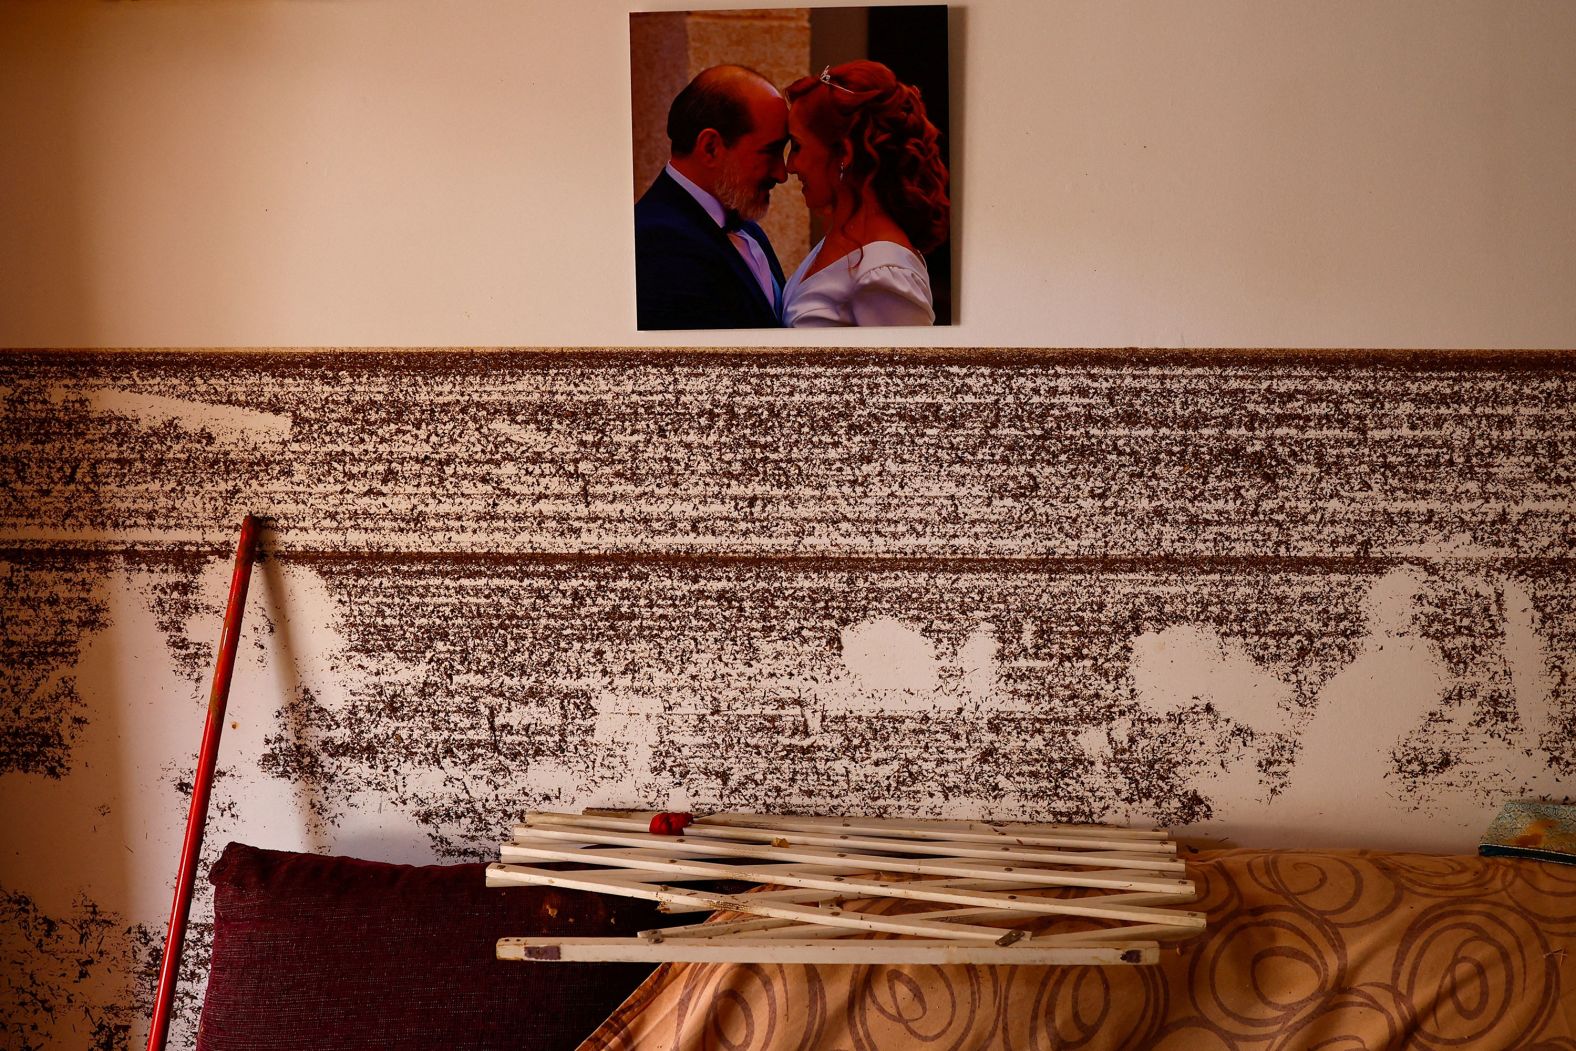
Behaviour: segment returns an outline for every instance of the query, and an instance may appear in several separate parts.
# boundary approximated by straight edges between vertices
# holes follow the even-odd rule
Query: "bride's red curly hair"
[[[870,189],[920,253],[927,253],[948,239],[949,225],[948,173],[939,150],[940,131],[929,120],[918,88],[900,82],[889,67],[875,61],[859,60],[832,67],[825,75],[831,82],[809,75],[788,86],[785,93],[791,105],[803,106],[806,126],[830,149],[837,151],[846,141],[852,149],[844,177]]]

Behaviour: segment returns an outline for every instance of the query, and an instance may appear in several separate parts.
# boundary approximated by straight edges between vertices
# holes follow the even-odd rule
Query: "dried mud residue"
[[[961,571],[941,565],[884,571],[871,566],[594,560],[336,560],[321,562],[348,645],[336,677],[351,689],[347,704],[331,710],[308,692],[283,707],[262,763],[265,772],[300,783],[325,817],[373,799],[413,813],[444,857],[486,857],[500,830],[527,808],[599,796],[624,805],[662,805],[675,789],[703,809],[853,811],[888,815],[980,810],[1066,820],[1097,820],[1129,806],[1182,821],[1208,816],[1208,804],[1193,781],[1210,761],[1262,762],[1269,780],[1285,768],[1281,711],[1227,715],[1199,703],[1157,716],[1135,698],[1128,672],[1133,635],[1178,624],[1201,625],[1236,642],[1287,684],[1293,710],[1348,661],[1362,627],[1363,578],[1214,572],[1081,574]],[[930,651],[927,684],[915,689],[871,688],[839,652],[842,629],[883,618],[902,621]],[[966,649],[985,630],[992,641],[983,669],[967,667]],[[1125,728],[1118,739],[1103,735],[1117,721]]]
[[[41,911],[28,896],[0,888],[0,941],[7,965],[0,969],[0,1001],[8,1005],[0,1015],[5,1047],[25,1051],[70,1047],[106,1051],[120,1051],[127,1046],[140,1008],[126,969],[135,951],[135,937],[119,917],[101,910],[96,904],[80,896],[67,916],[51,916]]]
[[[14,553],[0,556],[0,665],[6,670],[0,676],[0,773],[25,773],[60,779],[70,770],[72,748],[92,716],[78,690],[75,670],[86,642],[106,626],[107,608],[98,590],[104,569],[100,561],[37,553]]]
[[[1561,780],[1576,772],[1576,700],[1571,687],[1572,657],[1576,636],[1576,589],[1567,568],[1536,564],[1499,572],[1436,570],[1427,575],[1424,599],[1418,604],[1417,633],[1436,653],[1445,684],[1432,706],[1419,713],[1419,724],[1395,750],[1396,774],[1404,792],[1477,791],[1487,799],[1516,798],[1518,791],[1502,784],[1505,755],[1519,755]],[[1552,785],[1544,778],[1522,788],[1541,796]],[[1483,790],[1484,783],[1495,783],[1499,788]]]
[[[151,572],[147,594],[151,612],[168,648],[173,666],[181,677],[196,684],[212,674],[214,658],[212,639],[216,637],[224,614],[224,606],[202,591],[203,559],[196,557],[174,558],[167,557],[146,562],[140,567]]]
[[[0,425],[0,529],[142,531],[216,542],[240,507],[267,510],[295,546],[352,552],[591,553],[683,552],[978,557],[1370,558],[1493,557],[1569,558],[1576,548],[1576,369],[1559,357],[1406,358],[1382,355],[1256,357],[1222,352],[1165,360],[1025,351],[1010,355],[960,352],[945,361],[876,352],[722,356],[699,354],[180,354],[13,356],[0,364],[10,412]],[[189,422],[106,411],[89,393],[107,388],[178,404],[242,407],[290,418],[288,433],[248,444]]]
[[[19,354],[0,357],[0,556],[1,771],[62,777],[89,718],[73,676],[84,640],[105,627],[94,557],[171,558],[147,593],[174,667],[189,680],[205,675],[212,653],[186,626],[218,620],[197,589],[200,558],[230,551],[239,510],[268,514],[274,553],[323,574],[344,644],[328,677],[283,699],[258,772],[233,770],[232,800],[257,773],[295,783],[309,824],[327,829],[354,807],[392,808],[420,823],[440,857],[484,859],[512,818],[534,806],[622,805],[1092,820],[1140,812],[1177,825],[1216,817],[1234,797],[1299,789],[1300,731],[1336,708],[1330,686],[1343,671],[1411,647],[1440,670],[1437,696],[1414,690],[1384,776],[1411,802],[1448,789],[1487,804],[1507,789],[1484,773],[1509,756],[1568,779],[1576,772],[1576,575],[1576,362],[1568,356],[951,353],[820,352],[747,355],[697,353]],[[144,1004],[155,930],[121,925],[83,901],[68,922],[8,895],[4,928],[32,997],[6,1033],[17,1046],[109,1046]],[[1256,679],[1258,694],[1217,697],[1207,683],[1148,697],[1134,681],[1135,640],[1182,635]],[[1367,609],[1375,582],[1401,567],[1422,567],[1413,620],[1376,637]],[[900,671],[858,665],[843,640],[877,624],[906,646]],[[205,958],[198,924],[180,1012],[193,1025]],[[1366,684],[1342,683],[1344,711],[1370,711]],[[262,435],[220,426],[228,410],[272,428]],[[90,961],[137,960],[135,979],[117,975]]]

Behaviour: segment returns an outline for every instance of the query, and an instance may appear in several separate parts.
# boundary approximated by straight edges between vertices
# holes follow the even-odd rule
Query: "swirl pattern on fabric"
[[[1018,1051],[1367,1051],[1371,1049],[1576,1051],[1576,868],[1519,859],[1339,852],[1225,850],[1196,853],[1188,865],[1210,923],[1205,934],[1164,951],[1159,966],[1133,968],[665,965],[581,1047],[587,1051],[627,1051],[654,1046],[675,1051],[925,1048]],[[1054,929],[1077,929],[1086,923],[1070,919]]]

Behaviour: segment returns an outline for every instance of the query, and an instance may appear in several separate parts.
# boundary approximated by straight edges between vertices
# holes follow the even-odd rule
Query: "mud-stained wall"
[[[508,821],[526,808],[619,805],[1167,822],[1194,836],[1260,845],[1360,845],[1465,851],[1504,798],[1571,795],[1576,779],[1576,357],[1549,355],[1046,352],[652,354],[529,352],[19,355],[0,357],[0,728],[0,904],[7,973],[6,1046],[124,1046],[142,1023],[168,898],[239,516],[267,515],[266,557],[256,570],[207,843],[210,859],[228,839],[405,861],[486,857]],[[210,906],[200,894],[176,1041],[189,1041],[200,1000]]]

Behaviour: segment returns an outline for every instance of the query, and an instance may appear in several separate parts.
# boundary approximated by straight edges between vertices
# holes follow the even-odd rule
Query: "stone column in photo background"
[[[667,110],[674,96],[699,71],[718,64],[735,63],[750,66],[782,88],[810,69],[811,30],[808,8],[755,11],[706,11],[635,14],[631,19],[631,41],[634,198],[641,196],[668,159],[668,142],[665,131]],[[809,249],[809,218],[795,180],[791,178],[773,194],[770,212],[762,223],[786,272],[796,266]]]

